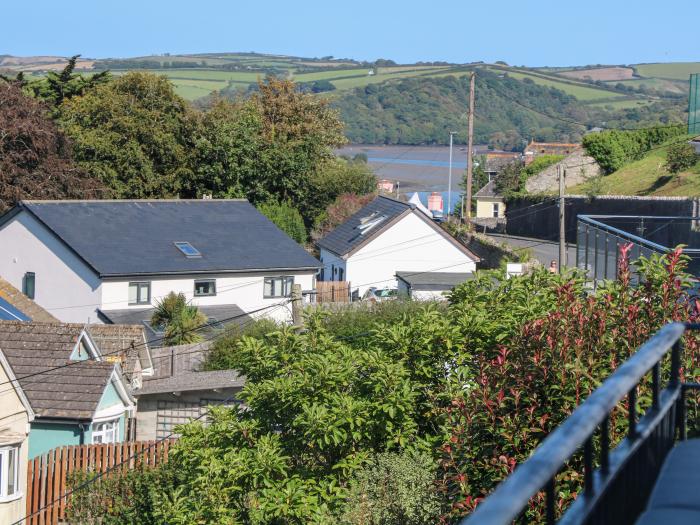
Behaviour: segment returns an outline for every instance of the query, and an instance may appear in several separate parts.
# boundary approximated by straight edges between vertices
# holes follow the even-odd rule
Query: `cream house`
[[[28,453],[29,449],[28,440],[30,425],[34,418],[34,413],[11,368],[0,347],[0,384],[4,385],[0,391],[0,523],[13,523],[22,519],[26,512],[26,492]]]
[[[476,218],[501,218],[505,217],[506,206],[503,197],[496,192],[495,179],[489,182],[474,195],[474,199],[476,202]]]

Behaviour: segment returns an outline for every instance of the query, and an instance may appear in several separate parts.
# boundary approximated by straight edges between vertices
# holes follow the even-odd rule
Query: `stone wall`
[[[602,171],[596,161],[582,150],[571,154],[558,163],[550,166],[541,172],[529,178],[526,183],[525,187],[528,193],[558,193],[559,182],[558,179],[558,167],[560,166],[566,170],[565,187],[571,187],[580,184],[593,177],[602,175]]]

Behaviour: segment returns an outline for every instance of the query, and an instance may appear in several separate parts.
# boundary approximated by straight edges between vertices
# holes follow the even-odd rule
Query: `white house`
[[[277,305],[290,296],[292,284],[300,284],[303,290],[312,290],[320,263],[245,200],[219,200],[23,201],[0,218],[0,275],[60,320],[67,322],[97,322],[148,325],[155,303],[170,292],[181,292],[212,320],[220,321],[250,315],[269,315],[281,320],[290,318],[289,309]]]
[[[385,196],[379,196],[318,242],[323,267],[319,279],[329,281],[350,281],[353,291],[361,296],[370,286],[383,287],[397,287],[396,272],[444,272],[471,273],[475,271],[478,257],[417,208],[415,204],[402,202]]]

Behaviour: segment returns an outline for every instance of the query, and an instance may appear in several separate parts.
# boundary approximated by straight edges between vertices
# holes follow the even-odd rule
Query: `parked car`
[[[363,301],[376,302],[381,302],[389,300],[393,300],[397,298],[398,294],[398,289],[394,288],[386,288],[380,289],[376,287],[370,287],[365,293],[362,298]]]

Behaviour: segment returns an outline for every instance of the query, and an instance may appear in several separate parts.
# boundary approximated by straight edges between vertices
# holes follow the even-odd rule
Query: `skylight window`
[[[377,217],[372,217],[367,220],[356,227],[360,230],[360,235],[363,235],[376,226],[386,219],[385,215]]]
[[[196,258],[201,257],[201,253],[188,242],[184,241],[180,241],[178,242],[174,242],[175,246],[188,258]]]

